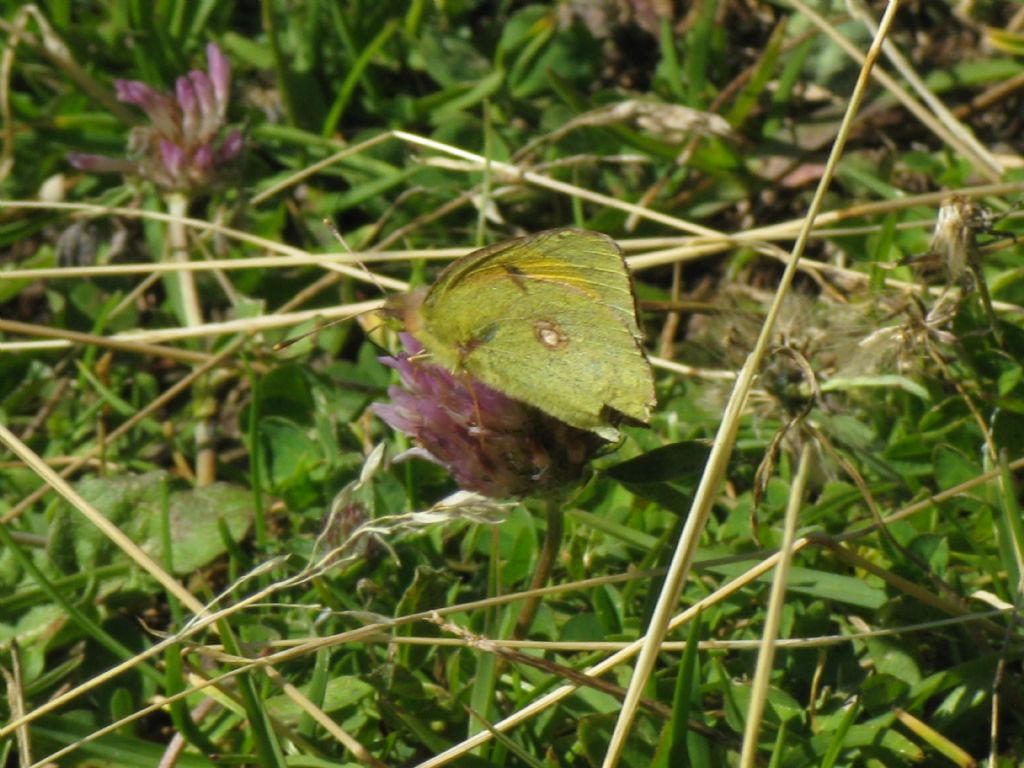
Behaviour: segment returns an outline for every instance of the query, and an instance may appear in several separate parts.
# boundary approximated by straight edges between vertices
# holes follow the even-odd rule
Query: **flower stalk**
[[[549,498],[545,500],[546,528],[542,547],[528,591],[535,592],[546,586],[553,570],[562,541],[564,528],[564,513],[560,499]],[[512,639],[522,639],[527,637],[540,603],[540,595],[532,594],[526,598],[512,634]]]
[[[461,372],[454,372],[430,362],[413,335],[404,332],[399,336],[404,349],[396,357],[381,360],[398,372],[402,385],[389,387],[390,404],[374,404],[373,411],[394,428],[413,438],[419,446],[406,454],[418,455],[445,467],[461,488],[495,498],[533,496],[543,499],[546,515],[546,532],[529,590],[535,593],[547,584],[560,551],[564,526],[563,504],[566,489],[579,482],[586,465],[606,443],[596,434],[569,425],[533,407],[512,399]],[[537,593],[526,598],[512,634],[515,639],[527,636],[541,600]]]
[[[159,92],[144,82],[129,80],[114,81],[117,101],[137,107],[148,117],[148,122],[132,130],[127,153],[123,158],[69,152],[68,161],[79,170],[93,172],[112,172],[138,177],[153,184],[162,192],[167,210],[172,219],[166,232],[170,260],[185,263],[189,261],[187,231],[182,223],[194,198],[220,184],[243,149],[244,141],[240,131],[226,127],[231,81],[230,63],[216,44],[207,45],[207,71],[194,70],[177,78],[173,92]],[[208,485],[216,479],[215,420],[217,407],[212,378],[205,376],[197,380],[192,390],[195,418],[196,461],[194,472],[197,485]],[[181,270],[175,276],[182,322],[187,328],[203,324],[203,310],[193,271]]]
[[[213,396],[211,375],[198,378],[192,387],[193,413],[196,418],[195,435],[196,456],[194,471],[196,485],[200,487],[212,484],[216,479],[215,423],[216,411],[216,400]],[[171,261],[187,263],[189,259],[186,227],[181,223],[188,213],[189,197],[182,192],[170,192],[165,197],[168,212],[172,218],[167,231]],[[204,321],[201,303],[195,280],[195,273],[190,270],[181,270],[174,273],[178,286],[183,321],[186,327],[200,326]]]

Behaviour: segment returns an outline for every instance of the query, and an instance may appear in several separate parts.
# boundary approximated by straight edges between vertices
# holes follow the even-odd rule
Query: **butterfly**
[[[604,234],[576,228],[559,228],[507,241],[474,251],[449,265],[431,286],[388,298],[388,309],[421,344],[432,362],[471,376],[507,396],[526,403],[566,423],[613,441],[619,439],[618,424],[648,424],[655,401],[653,374],[643,348],[632,281],[619,246]]]

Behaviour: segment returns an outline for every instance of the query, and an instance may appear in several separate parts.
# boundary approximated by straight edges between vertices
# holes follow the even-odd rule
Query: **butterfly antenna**
[[[311,330],[296,336],[277,343],[272,347],[272,351],[276,353],[284,350],[298,342],[325,329],[349,319],[347,316],[343,318],[338,318],[322,324]]]
[[[346,252],[351,255],[353,251],[339,231],[330,219],[324,218],[322,222],[341,245]],[[386,290],[377,279],[375,274],[371,271],[359,260],[354,261],[362,270],[377,289],[383,294],[387,294]]]
[[[279,352],[312,335],[332,326],[350,319],[350,317],[342,317],[322,324],[307,332],[275,344],[271,349],[275,352]],[[346,253],[353,254],[352,249],[332,221],[325,217],[322,222],[342,247]],[[356,259],[355,263],[362,269],[369,279],[382,293],[387,293],[373,273],[360,261]]]

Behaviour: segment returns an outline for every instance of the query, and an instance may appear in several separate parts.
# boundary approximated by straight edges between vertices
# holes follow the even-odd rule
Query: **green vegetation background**
[[[74,339],[64,346],[14,345],[70,332],[100,336],[193,326],[177,272],[90,274],[81,267],[161,263],[171,257],[168,222],[121,213],[83,216],[60,203],[88,203],[163,214],[173,209],[170,195],[137,178],[75,170],[68,152],[124,157],[142,113],[113,99],[115,77],[170,90],[177,76],[205,66],[205,44],[215,41],[233,67],[228,122],[245,133],[244,153],[209,186],[188,190],[187,214],[315,255],[339,250],[322,220],[329,217],[354,249],[407,252],[367,266],[384,276],[426,282],[437,270],[421,249],[469,248],[542,228],[576,224],[612,234],[635,255],[689,242],[678,228],[581,195],[584,190],[734,235],[803,217],[859,69],[798,7],[757,3],[561,2],[50,2],[1,5],[4,40],[0,256],[4,270],[55,268],[47,277],[0,277],[0,424],[56,470],[91,454],[68,481],[200,601],[228,611],[215,622],[142,655],[188,623],[193,610],[53,491],[24,504],[42,480],[11,452],[0,456],[0,661],[8,691],[0,721],[32,720],[0,741],[3,764],[28,765],[92,735],[58,760],[60,765],[416,765],[516,712],[609,653],[586,643],[632,641],[644,632],[729,388],[713,375],[736,371],[782,268],[747,245],[725,246],[675,272],[665,264],[636,273],[652,353],[699,367],[696,376],[658,369],[658,408],[651,430],[635,429],[563,506],[566,522],[550,583],[563,588],[541,600],[526,646],[499,650],[478,641],[510,638],[522,604],[489,599],[527,588],[548,526],[541,502],[465,507],[429,520],[413,517],[456,489],[442,469],[423,461],[389,462],[409,444],[370,415],[393,377],[376,359],[390,341],[370,316],[329,328],[281,353],[272,346],[318,324],[286,320],[250,336],[231,328],[155,342],[193,357]],[[995,181],[906,112],[886,86],[872,85],[824,207],[851,213],[812,241],[808,258],[837,268],[803,273],[777,344],[801,351],[825,393],[813,394],[805,368],[770,369],[751,405],[680,610],[754,568],[777,544],[800,442],[814,441],[815,465],[798,526],[817,537],[797,554],[782,615],[781,636],[804,642],[777,652],[759,742],[759,765],[851,766],[1024,764],[1020,613],[1023,539],[1018,501],[1024,406],[1021,254],[1011,239],[983,255],[983,271],[998,311],[1002,345],[969,284],[953,319],[927,325],[944,280],[918,304],[884,280],[922,281],[900,260],[929,251],[937,200],[914,196]],[[699,653],[663,652],[621,764],[731,766],[739,753],[771,576],[715,599],[669,640],[705,640]],[[1021,44],[1012,6],[979,2],[967,18],[938,3],[901,8],[892,40],[928,85],[1005,165],[1002,190],[982,200],[998,216],[1019,198]],[[600,766],[631,666],[627,664],[453,763],[464,766]],[[195,273],[205,324],[379,299],[379,288],[310,263]],[[265,256],[272,248],[190,228],[189,261]],[[400,130],[572,185],[554,190],[386,133]],[[216,485],[197,486],[197,424],[213,430]],[[862,52],[871,35],[838,4],[818,10]],[[881,325],[885,346],[862,372],[844,369]],[[169,398],[158,399],[209,357],[228,350],[214,368]],[[382,136],[383,140],[277,188],[336,152]],[[884,533],[866,531],[872,506],[894,520]],[[686,299],[712,310],[671,314]],[[358,526],[377,520],[378,532],[349,539]],[[296,686],[316,709],[303,709],[286,686]],[[787,249],[796,229],[777,235]]]

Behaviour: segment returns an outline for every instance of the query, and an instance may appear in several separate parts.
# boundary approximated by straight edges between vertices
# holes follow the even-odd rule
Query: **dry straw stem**
[[[0,318],[0,331],[36,337],[50,338],[56,340],[48,347],[38,342],[31,342],[29,349],[64,348],[77,344],[118,350],[143,355],[172,359],[183,363],[202,364],[207,362],[214,356],[205,353],[173,347],[148,344],[137,341],[132,341],[40,325],[7,320]],[[22,350],[18,342],[0,342],[0,350],[9,352]]]
[[[738,378],[717,435],[649,625],[639,657],[603,763],[604,768],[615,768],[623,752],[641,694],[654,667],[659,647],[665,636],[671,613],[678,601],[701,535],[721,485],[735,441],[744,405],[755,374],[759,368],[784,299],[796,273],[796,267],[805,249],[813,223],[822,206],[827,189],[841,155],[855,115],[864,97],[872,68],[881,51],[881,44],[895,18],[899,0],[890,0],[875,38],[867,54],[823,174],[758,339]]]
[[[803,226],[804,219],[775,223],[750,229],[727,237],[695,237],[674,242],[665,248],[649,241],[623,241],[627,249],[642,244],[659,250],[629,257],[630,267],[635,271],[692,260],[719,253],[738,246],[748,246],[752,244],[792,240]],[[1017,181],[976,186],[904,197],[899,199],[860,204],[819,214],[815,219],[813,230],[817,236],[840,236],[851,232],[831,228],[834,224],[850,219],[886,214],[912,207],[937,207],[952,193],[971,198],[1011,196],[1024,193],[1024,182]],[[808,272],[822,271],[858,281],[867,281],[868,275],[823,262],[805,261],[798,268]],[[906,289],[913,288],[913,284],[887,279],[887,285]],[[877,231],[878,227],[859,227],[854,233]],[[935,225],[933,219],[920,224],[929,228]],[[777,258],[777,252],[764,252],[770,257]],[[907,228],[914,224],[902,224]]]
[[[749,570],[719,588],[681,613],[671,619],[667,628],[674,629],[692,620],[698,612],[734,594],[770,571],[778,561],[779,555],[775,554],[756,564]],[[505,732],[574,693],[579,686],[570,683],[561,686],[493,725],[494,731]],[[419,764],[416,768],[437,768],[468,752],[492,738],[491,732],[481,732]],[[603,675],[633,657],[641,649],[643,642],[642,638],[629,644],[621,650],[595,665],[587,668],[583,673],[588,676],[598,676]],[[811,543],[804,537],[793,546],[794,553]]]
[[[292,264],[310,263],[392,290],[406,290],[408,286],[404,281],[367,273],[364,269],[335,261],[353,261],[349,255],[326,260],[299,249],[206,221],[176,215],[126,208],[64,203],[60,204],[29,201],[0,201],[0,208],[66,210],[93,215],[120,216],[128,218],[143,218],[169,224],[174,232],[180,227],[215,233],[273,252],[282,253],[293,259]],[[268,329],[293,325],[313,319],[347,317],[378,308],[381,301],[375,301],[323,310],[290,313],[284,312],[259,318],[238,319],[220,323],[195,323],[185,328],[128,332],[107,337],[117,343],[126,342],[149,343],[220,335],[226,333],[256,333]],[[193,268],[210,269],[208,265],[177,261],[156,265],[132,265],[128,267],[99,268],[102,274],[152,273],[156,271],[197,271]],[[63,338],[42,342],[0,342],[0,351],[23,351],[72,347],[71,334],[64,334]],[[0,273],[0,280],[7,280],[57,276],[68,277],[71,273],[68,269],[44,274]],[[39,335],[60,335],[51,331]]]
[[[801,505],[812,461],[811,441],[805,441],[799,458],[798,471],[792,483],[784,520],[783,534],[777,567],[774,574],[764,625],[761,645],[753,678],[740,759],[740,768],[753,768],[756,761],[761,721],[765,707],[779,631],[789,569],[792,562],[792,552],[798,515]]]
[[[723,370],[699,368],[658,357],[649,357],[652,366],[669,371],[683,377],[719,381],[735,381],[737,372],[730,370]]]
[[[0,280],[25,280],[120,276],[142,274],[147,276],[186,271],[197,272],[284,268],[313,265],[329,268],[331,264],[348,264],[392,261],[406,261],[410,259],[450,259],[466,254],[472,249],[466,248],[440,248],[394,251],[372,251],[314,254],[299,251],[297,255],[229,258],[187,262],[133,263],[106,265],[31,268],[0,271]],[[378,275],[379,279],[386,281],[395,290],[404,290],[405,282]],[[10,203],[0,201],[0,208]],[[50,207],[36,204],[32,207]]]
[[[945,598],[876,564],[847,547],[827,537],[812,534],[808,537],[831,550],[838,560],[842,561],[855,571],[859,570],[877,577],[886,583],[924,605],[929,606],[952,616],[962,617],[971,615],[968,607],[958,599]],[[981,628],[996,638],[1004,631],[998,625],[987,621],[980,621]]]
[[[330,156],[310,165],[272,185],[255,195],[250,201],[250,205],[258,205],[282,191],[302,182],[320,171],[345,159],[350,156],[360,153],[391,139],[391,134],[386,132],[354,145],[347,146]]]
[[[206,323],[193,327],[160,329],[147,331],[134,331],[115,334],[106,338],[105,346],[124,345],[131,342],[150,344],[158,342],[210,337],[238,333],[250,335],[273,329],[292,326],[313,320],[322,319],[328,320],[350,318],[381,307],[384,300],[372,300],[334,307],[294,312],[282,312],[251,318],[244,318],[220,322]],[[66,338],[45,342],[0,342],[0,352],[23,351],[30,349],[59,349],[73,346],[72,334],[54,331],[49,335],[62,336]]]
[[[909,83],[932,112],[931,113],[962,146],[970,150],[968,156],[980,171],[987,169],[989,178],[997,181],[1006,170],[974,136],[949,110],[941,100],[932,92],[903,55],[890,40],[884,40],[882,51],[902,77]],[[847,7],[852,16],[863,22],[871,34],[877,34],[877,26],[863,0],[846,0]],[[878,69],[874,74],[877,78],[882,69]],[[906,103],[901,94],[901,102]]]
[[[764,559],[747,571],[669,621],[669,630],[674,630],[691,620],[697,612],[725,599],[770,571],[778,561],[779,553],[763,553]],[[882,522],[886,525],[896,522],[965,493],[997,478],[1001,470],[992,470],[912,504],[887,516]],[[567,683],[494,725],[495,730],[505,732],[554,705],[575,692],[577,686]],[[877,531],[880,525],[873,520],[834,539],[813,535],[801,537],[790,550],[794,554],[807,546],[827,545],[838,550],[839,557],[850,553],[850,549],[835,546],[840,542],[856,540]],[[437,768],[471,751],[492,738],[491,732],[480,732],[421,764],[417,768]],[[998,626],[988,621],[990,617],[1014,611],[1009,605],[995,611],[969,615],[962,615],[958,607],[940,599],[935,604],[939,609],[953,614],[953,618],[942,620],[939,624],[988,623],[990,632],[1000,632]],[[643,642],[642,638],[626,645],[613,655],[586,670],[587,675],[603,675],[636,655]],[[781,641],[778,647],[795,647],[794,642],[825,646],[851,641],[852,636],[805,641]],[[884,569],[876,574],[902,590],[907,583]],[[1024,458],[1008,465],[1007,471],[1024,470]],[[903,630],[892,629],[875,631],[878,635],[898,634]],[[928,628],[923,625],[903,628],[908,631]],[[554,593],[562,588],[554,586],[541,591]],[[749,646],[760,646],[760,641],[748,641]],[[862,561],[850,559],[850,564],[855,566]],[[492,599],[504,601],[505,597]],[[947,610],[952,606],[958,610]]]
[[[438,618],[435,623],[445,632],[455,635],[471,649],[496,656],[503,663],[532,667],[554,677],[559,677],[580,687],[590,688],[620,699],[624,696],[625,689],[610,681],[584,674],[570,667],[539,657],[528,655],[496,643],[486,636],[475,633],[455,623]],[[672,709],[667,704],[644,697],[641,704],[648,711],[666,720],[671,719]],[[690,727],[708,736],[715,737],[719,735],[711,728],[691,719]],[[475,715],[485,727],[501,740],[508,740],[500,732],[493,729],[491,723],[480,716]]]
[[[890,525],[973,489],[998,478],[1003,470],[999,467],[980,474],[975,477],[920,500],[884,518],[881,522],[871,521],[856,525],[853,529],[833,538],[840,543],[858,539],[877,531],[884,525]],[[1024,457],[1009,463],[1006,469],[1011,473],[1024,468]]]
[[[430,139],[403,131],[392,131],[393,136],[414,145],[448,154],[466,161],[465,171],[487,171],[497,178],[506,181],[522,182],[571,197],[576,197],[601,206],[634,214],[651,221],[656,221],[672,228],[698,235],[710,237],[726,237],[722,233],[667,214],[662,213],[577,186],[556,180],[538,173],[527,170],[513,164],[492,160],[481,155]]]
[[[66,481],[55,472],[13,433],[4,426],[0,424],[0,440],[30,468],[80,512],[139,566],[153,577],[171,594],[190,610],[194,612],[202,611],[203,604],[183,587],[145,552],[104,516],[75,491]]]
[[[206,260],[186,263],[174,262],[13,269],[0,272],[0,281],[159,274],[180,271],[263,269],[312,265],[334,270],[334,265],[350,265],[418,259],[451,259],[464,255],[474,249],[463,247],[399,250],[376,249],[348,252],[312,254],[301,249],[203,220],[182,218],[185,225],[241,241],[283,255]],[[617,241],[626,253],[646,252],[627,259],[633,271],[714,255],[736,247],[791,240],[798,234],[804,220],[797,219],[756,227],[730,235],[715,232],[702,235],[622,239]],[[813,233],[819,237],[870,233],[879,230],[878,225],[837,230],[832,225],[846,220],[886,214],[912,207],[936,207],[951,194],[971,198],[1011,196],[1024,193],[1024,181],[983,185],[903,197],[899,199],[860,204],[819,214],[815,221]],[[168,215],[152,211],[78,203],[0,200],[0,209],[66,210],[96,216],[120,216],[167,222]],[[343,273],[397,291],[407,290],[404,282],[380,275],[368,276],[367,272],[354,268]],[[903,222],[897,228],[933,227],[934,219],[918,223]],[[804,261],[800,269],[838,269],[829,265]],[[583,188],[565,184],[574,195],[588,192]],[[864,277],[847,270],[843,274]],[[766,254],[777,258],[778,250]]]
[[[296,687],[287,681],[272,667],[267,666],[265,670],[267,675],[295,702],[340,743],[361,763],[378,768],[386,768],[386,765],[374,757],[365,747],[330,718],[322,709],[318,707]]]
[[[264,240],[259,245],[286,254],[279,256],[238,257],[185,262],[127,263],[104,265],[41,267],[10,269],[0,272],[0,281],[60,279],[137,275],[155,276],[180,271],[196,272],[284,268],[307,265],[360,264],[418,259],[454,259],[469,253],[473,248],[463,247],[393,250],[375,248],[361,251],[313,254],[274,241]],[[656,237],[621,239],[617,242],[628,253],[651,251],[627,258],[633,271],[678,261],[689,261],[754,241],[791,240],[798,230],[801,221],[796,220],[754,229],[733,235]],[[867,234],[879,230],[877,225],[839,231],[820,227],[822,222],[891,211],[912,206],[937,204],[949,192],[925,194],[882,203],[874,203],[821,214],[818,219],[816,233],[831,236],[846,234]],[[114,216],[130,210],[136,218],[162,220],[164,214],[144,210],[100,207],[89,204],[0,200],[0,209],[74,210],[96,215],[98,210]],[[955,190],[958,195],[973,197],[1024,191],[1024,182]],[[229,238],[244,232],[203,221],[208,229]],[[405,282],[375,275],[376,279],[396,290],[405,290]],[[934,220],[918,222],[903,222],[897,228],[932,227]]]
[[[11,671],[4,667],[0,668],[6,687],[6,696],[8,709],[12,718],[21,718],[24,713],[24,694],[23,679],[21,671],[20,649],[16,641],[11,643],[10,651]],[[21,727],[16,730],[16,741],[18,748],[20,761],[24,765],[31,760],[31,741],[29,732],[27,727]]]
[[[329,637],[274,645],[288,650],[251,663],[206,682],[201,682],[173,697],[139,711],[111,726],[89,736],[91,740],[147,715],[169,702],[223,683],[234,676],[268,661],[287,661],[305,656],[322,648],[357,642],[396,642],[391,632],[397,627],[414,622],[432,620],[434,616],[470,612],[523,599],[525,593],[516,593],[456,605],[436,611],[428,611],[370,624],[361,628]],[[28,714],[0,728],[0,738],[107,682],[173,644],[186,640],[216,622],[262,601],[274,591],[308,579],[310,573],[304,573],[273,585],[218,612],[201,616],[179,633],[158,643],[146,651],[50,701]],[[1003,605],[1000,610],[896,629],[879,630],[872,633],[780,642],[779,647],[808,647],[834,645],[864,636],[884,636],[950,624],[982,621],[1013,608]],[[764,560],[672,620],[670,628],[675,629],[692,619],[696,612],[725,599],[770,571],[779,555],[768,555]],[[889,523],[966,492],[997,477],[993,470],[890,515],[884,522]],[[534,592],[542,595],[589,589],[600,585],[655,577],[656,572],[633,572],[547,587]],[[572,694],[578,687],[569,683],[554,691],[543,699],[497,724],[496,730],[507,730]],[[617,653],[586,671],[587,675],[601,675],[635,655],[642,642],[638,640],[625,646]],[[489,740],[492,732],[483,732],[428,761],[425,765],[440,765]],[[808,545],[821,545],[822,537],[802,537],[793,548],[794,553]],[[843,539],[855,539],[873,532],[877,526],[873,524],[846,534]],[[727,647],[756,648],[760,641],[734,642]],[[198,652],[221,649],[219,645],[195,646]],[[1011,464],[1008,471],[1024,468],[1024,458]],[[242,583],[243,578],[212,604],[219,602]],[[49,758],[54,759],[74,750],[74,745]],[[684,647],[684,643],[672,643],[669,648]],[[448,644],[443,640],[429,638],[437,644]],[[714,642],[706,641],[708,648],[717,647]]]
[[[463,630],[458,637],[450,638],[411,635],[399,636],[382,633],[360,639],[363,643],[447,647],[472,647],[482,641],[494,649],[547,651],[563,654],[573,653],[616,652],[629,647],[632,643],[625,641],[569,641],[507,640],[495,639]],[[994,598],[1000,605],[989,611],[882,629],[862,629],[851,633],[799,638],[776,639],[775,648],[789,650],[830,647],[848,644],[853,641],[884,637],[895,637],[917,632],[930,631],[978,622],[1012,613],[1016,610],[1014,606]],[[702,640],[697,643],[700,650],[760,651],[762,640]],[[662,652],[682,653],[687,649],[688,641],[667,641],[662,644]],[[269,646],[276,648],[291,647],[303,641],[273,641]],[[694,563],[695,570],[700,570],[700,563]],[[206,645],[206,649],[222,647]],[[816,542],[808,537],[811,544]]]
[[[236,687],[221,684],[212,686],[205,686],[205,691],[208,698],[203,701],[210,707],[219,707],[241,719],[245,719],[246,709],[244,700]],[[274,717],[267,713],[267,721],[273,731],[283,739],[291,743],[301,754],[323,757],[322,753],[290,724]],[[194,684],[203,685],[209,681],[200,673],[192,670],[187,673],[187,679]],[[270,667],[263,667],[262,671],[273,679],[274,670]],[[299,692],[300,699],[294,701],[303,710],[302,701],[307,699]],[[157,699],[156,704],[166,704],[169,700],[161,700]],[[61,753],[55,753],[49,757],[55,759]]]
[[[472,172],[486,171],[505,181],[525,183],[567,196],[587,201],[599,206],[621,211],[689,233],[709,244],[707,253],[716,253],[738,245],[746,246],[766,255],[777,257],[786,253],[759,238],[729,235],[701,225],[642,206],[623,201],[573,184],[562,182],[512,164],[491,160],[483,156],[449,145],[402,131],[393,131],[392,136],[415,145],[445,153],[464,160],[464,165],[446,164],[448,168]],[[631,268],[636,268],[637,259],[629,259]]]
[[[939,119],[918,102],[910,93],[873,61],[868,65],[874,45],[867,55],[862,54],[848,41],[823,17],[800,0],[790,0],[791,4],[809,19],[853,59],[862,65],[862,72],[866,70],[881,84],[900,101],[902,105],[949,147],[970,161],[978,173],[993,182],[1000,180],[1004,169],[984,149],[980,155],[975,148],[980,146],[976,141],[966,142],[963,137],[964,130],[952,131]],[[880,28],[868,23],[869,30],[874,27],[875,40],[884,41],[887,33],[884,17]],[[891,4],[898,5],[898,0],[891,0]],[[954,123],[959,125],[951,115]]]
[[[205,221],[184,218],[185,224],[285,254],[281,257],[255,257],[182,263],[134,264],[10,270],[0,273],[0,280],[62,278],[92,276],[162,273],[181,270],[196,271],[265,268],[314,264],[333,270],[335,265],[416,259],[444,259],[458,257],[468,252],[468,248],[420,249],[401,251],[374,250],[354,253],[315,254]],[[627,252],[656,249],[652,252],[628,257],[628,262],[634,271],[704,258],[740,246],[758,246],[763,255],[783,261],[788,260],[788,254],[768,244],[773,241],[787,241],[795,238],[803,220],[792,220],[755,228],[731,235],[713,232],[685,238],[643,238],[619,241]],[[825,228],[851,218],[885,214],[910,207],[939,205],[950,192],[944,191],[858,205],[819,214],[815,221],[815,232],[825,236],[839,236],[845,232]],[[98,215],[105,213],[166,221],[167,215],[146,211],[72,203],[54,204],[32,201],[1,201],[0,207],[71,210]],[[1015,195],[1024,192],[1024,182],[1009,182],[958,189],[955,193],[972,198]],[[864,283],[869,279],[867,275],[836,265],[812,261],[801,261],[798,268],[812,275],[824,273],[849,281]],[[339,272],[399,291],[407,288],[404,282],[356,269],[348,270],[339,268]],[[885,285],[903,290],[922,291],[921,286],[889,278]],[[565,193],[580,196],[593,195],[586,189],[560,183]],[[54,343],[25,342],[15,350],[54,348]],[[1020,306],[994,301],[993,306],[1004,312],[1022,312]],[[432,147],[462,153],[458,148],[423,139]],[[289,302],[289,306],[300,305],[304,298],[304,294]],[[621,204],[632,210],[643,211],[647,209]],[[860,227],[857,232],[874,229]],[[207,326],[213,333],[217,326]]]
[[[328,257],[313,255],[302,249],[225,226],[221,224],[200,219],[133,208],[89,204],[7,200],[0,200],[0,210],[9,209],[63,210],[93,216],[115,216],[133,219],[145,219],[219,235],[260,248],[269,252],[282,254],[293,258],[292,265],[312,263],[364,282],[400,291],[408,289],[405,282],[382,276],[371,277],[364,269],[337,262],[354,261],[351,255]],[[209,269],[206,264],[192,265],[179,262],[174,264],[145,265],[149,268],[137,267],[136,271],[147,273],[157,270],[175,271]],[[123,266],[107,268],[111,274],[128,274]],[[60,275],[48,275],[66,277],[75,273],[75,268],[59,270]],[[0,279],[11,279],[9,273],[0,273]],[[219,268],[227,267],[222,263]]]
[[[130,431],[145,419],[188,389],[196,378],[220,365],[240,348],[245,340],[238,339],[200,367],[195,369],[156,398],[144,408],[132,416],[107,436],[107,444],[111,443]],[[0,517],[0,524],[6,524],[15,519],[26,509],[44,496],[51,490],[52,486],[45,483],[30,494]],[[84,466],[97,459],[103,448],[97,445],[72,461],[59,475],[64,480]]]

